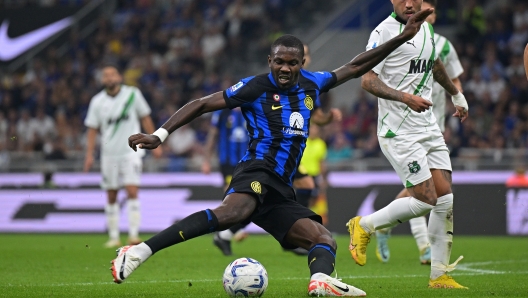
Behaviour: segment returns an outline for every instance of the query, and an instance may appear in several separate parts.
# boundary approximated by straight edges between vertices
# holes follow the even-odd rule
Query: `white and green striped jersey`
[[[443,63],[450,79],[454,79],[460,76],[464,71],[455,49],[449,40],[436,33],[434,35],[435,39],[436,51],[439,55],[439,57]],[[440,84],[435,81],[433,85],[433,91],[432,95],[433,101],[433,112],[437,120],[439,126],[443,133],[445,129],[445,120],[446,98],[446,91]],[[453,107],[453,112],[455,111]]]
[[[394,51],[384,60],[372,69],[388,87],[404,92],[417,95],[427,100],[432,101],[433,74],[432,69],[435,61],[438,56],[435,49],[433,36],[434,32],[430,24],[424,23],[414,38],[406,42]],[[392,137],[405,134],[425,132],[439,129],[434,116],[432,109],[421,113],[414,112],[406,105],[400,102],[379,98],[378,103],[379,107],[378,120],[378,136],[385,137]],[[389,17],[382,22],[372,32],[367,46],[367,50],[375,48],[401,33],[405,25],[396,20],[396,14],[392,13]]]
[[[122,85],[118,94],[114,97],[110,96],[104,90],[95,95],[91,100],[86,118],[84,122],[87,127],[99,129],[101,134],[101,155],[105,157],[127,157],[133,155],[140,157],[144,155],[144,150],[139,150],[135,153],[128,145],[128,136],[141,132],[141,125],[140,120],[144,117],[150,115],[151,109],[139,89],[132,86]]]

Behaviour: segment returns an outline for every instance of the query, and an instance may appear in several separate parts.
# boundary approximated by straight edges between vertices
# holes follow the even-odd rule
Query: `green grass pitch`
[[[260,261],[269,273],[269,285],[264,297],[306,297],[309,274],[306,258],[283,252],[271,236],[251,236],[242,243],[233,243],[235,256],[225,258],[212,244],[212,236],[204,236],[160,252],[139,268],[125,283],[118,285],[112,283],[109,261],[115,256],[114,250],[101,248],[106,239],[105,235],[20,235],[2,234],[0,238],[0,297],[227,297],[222,286],[221,278],[226,265],[237,257],[251,257]],[[411,236],[396,236],[391,239],[391,261],[387,264],[380,264],[375,255],[375,238],[370,245],[368,253],[368,263],[363,267],[356,266],[348,252],[348,236],[338,236],[337,275],[346,282],[364,290],[369,297],[528,297],[528,239],[519,237],[455,237],[452,260],[463,254],[464,259],[452,274],[458,282],[470,288],[466,290],[427,289],[429,267],[419,265],[417,248]]]

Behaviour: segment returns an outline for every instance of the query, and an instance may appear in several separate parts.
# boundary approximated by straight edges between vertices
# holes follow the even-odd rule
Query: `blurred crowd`
[[[50,159],[65,159],[69,152],[82,152],[85,138],[83,122],[91,97],[100,91],[99,79],[101,66],[106,63],[118,65],[122,71],[125,84],[138,86],[151,106],[156,127],[161,125],[175,111],[190,100],[229,87],[240,78],[261,71],[271,42],[285,32],[311,25],[316,11],[320,13],[330,9],[333,2],[313,0],[170,0],[161,1],[145,0],[127,1],[119,1],[118,9],[111,17],[98,19],[97,30],[86,39],[80,38],[80,33],[73,31],[69,37],[69,52],[60,58],[57,49],[50,47],[40,58],[35,58],[25,72],[3,77],[0,83],[0,151],[43,152]],[[528,146],[528,87],[522,63],[522,52],[528,40],[528,3],[524,1],[485,1],[467,0],[463,12],[463,23],[453,41],[465,70],[461,78],[470,107],[470,117],[462,126],[456,119],[450,118],[451,108],[447,111],[446,140],[454,156],[463,147],[486,148],[503,148],[524,147]],[[352,158],[381,156],[376,134],[377,112],[377,100],[361,91],[352,109],[344,111],[343,123],[331,125],[324,130],[323,137],[328,142],[328,158],[330,163]],[[165,154],[175,160],[174,168],[181,167],[177,159],[200,156],[209,126],[209,119],[206,115],[174,133],[166,144]],[[57,1],[61,3],[80,3],[83,1]]]

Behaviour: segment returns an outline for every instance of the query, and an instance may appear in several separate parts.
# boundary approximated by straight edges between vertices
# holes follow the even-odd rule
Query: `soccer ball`
[[[266,270],[260,262],[250,258],[239,258],[229,264],[224,271],[223,280],[223,285],[227,294],[232,297],[259,297],[263,295],[268,285],[268,276]]]

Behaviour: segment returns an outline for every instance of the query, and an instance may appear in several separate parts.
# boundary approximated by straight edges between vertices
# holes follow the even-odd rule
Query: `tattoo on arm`
[[[404,93],[389,87],[384,83],[380,80],[377,74],[371,70],[363,76],[362,81],[362,85],[363,89],[376,96],[384,99],[402,102],[404,101]]]
[[[451,79],[449,77],[441,60],[439,58],[435,61],[433,69],[433,77],[450,95],[454,95],[458,93],[459,91],[453,83]]]

